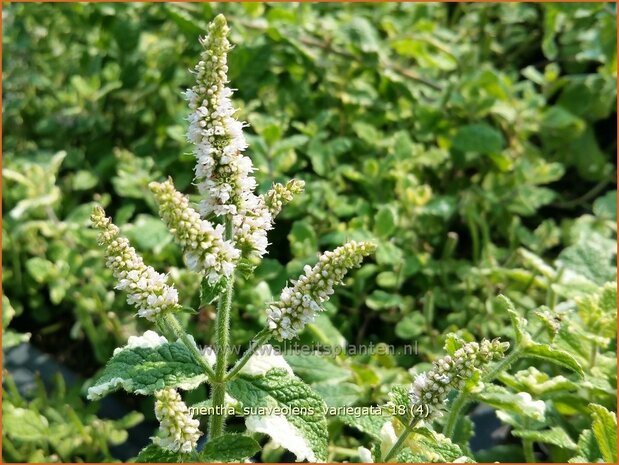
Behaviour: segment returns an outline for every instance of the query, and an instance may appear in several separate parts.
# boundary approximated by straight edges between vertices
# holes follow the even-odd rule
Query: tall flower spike
[[[224,240],[224,228],[221,224],[214,227],[209,221],[200,218],[199,213],[190,207],[188,198],[176,190],[171,179],[163,183],[152,182],[149,186],[159,205],[159,211],[163,220],[181,246],[184,250],[187,266],[194,271],[203,271],[211,283],[217,282],[222,276],[229,277],[233,272],[240,253],[230,241]]]
[[[193,418],[188,408],[185,404],[176,390],[172,389],[164,389],[155,392],[155,414],[160,423],[160,431],[163,436],[154,438],[154,442],[161,447],[176,452],[188,453],[195,449],[197,444],[198,439],[202,434],[199,430],[199,421]]]
[[[317,264],[313,267],[306,265],[304,269],[304,274],[292,286],[283,289],[279,301],[270,305],[267,311],[268,326],[277,339],[290,339],[294,337],[303,329],[305,325],[313,320],[317,312],[321,311],[320,304],[326,301],[334,291],[334,286],[341,283],[348,270],[360,266],[364,257],[372,253],[376,249],[373,243],[351,241],[333,251],[328,251],[321,255]]]
[[[433,367],[430,371],[417,375],[412,384],[409,393],[412,414],[422,416],[424,421],[442,415],[441,410],[451,389],[460,390],[477,369],[481,368],[489,362],[502,358],[509,347],[509,343],[496,339],[492,341],[483,339],[480,344],[476,342],[468,343],[454,352],[453,356],[447,356],[433,362]]]
[[[302,193],[305,185],[304,181],[300,180],[292,179],[284,185],[279,183],[273,185],[273,186],[263,197],[265,203],[273,219],[282,211],[283,206],[291,202],[296,194]]]
[[[267,231],[271,226],[271,216],[262,199],[254,194],[256,182],[252,174],[254,168],[250,159],[241,153],[248,147],[242,129],[244,124],[234,118],[235,111],[230,100],[233,91],[227,87],[227,54],[231,47],[227,37],[229,30],[223,15],[219,15],[210,23],[207,37],[201,41],[204,48],[199,61],[195,68],[196,84],[185,93],[190,109],[188,139],[195,144],[196,164],[196,180],[198,188],[204,199],[200,205],[200,211],[204,217],[213,214],[217,216],[232,215],[236,245],[246,257],[261,257],[266,253],[267,241]]]
[[[127,301],[138,309],[138,315],[154,322],[155,317],[163,312],[174,311],[179,308],[177,290],[173,287],[166,284],[166,276],[145,265],[143,260],[130,245],[128,240],[120,235],[119,228],[111,222],[111,218],[106,218],[104,209],[98,206],[93,209],[91,220],[95,228],[100,229],[99,244],[105,247],[106,266],[111,269],[118,282],[116,289],[128,292]]]

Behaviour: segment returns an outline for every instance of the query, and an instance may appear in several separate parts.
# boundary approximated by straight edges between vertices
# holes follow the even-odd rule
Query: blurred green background
[[[493,296],[504,292],[526,311],[567,299],[615,279],[616,191],[616,8],[609,3],[405,4],[12,4],[3,5],[3,107],[2,236],[4,349],[26,340],[87,380],[129,336],[148,328],[114,290],[88,219],[93,204],[102,203],[151,266],[171,274],[185,305],[198,306],[199,279],[183,267],[181,253],[157,215],[147,184],[172,174],[178,189],[193,195],[193,154],[185,138],[187,107],[180,93],[191,85],[190,69],[200,53],[199,39],[213,15],[224,12],[231,27],[230,79],[241,118],[249,123],[247,134],[261,192],[294,176],[306,180],[306,192],[284,210],[269,238],[272,250],[251,278],[243,280],[234,305],[233,343],[245,344],[265,322],[264,304],[321,251],[352,239],[374,239],[380,244],[376,256],[355,273],[302,338],[327,343],[419,344],[419,355],[354,358],[340,395],[349,403],[373,403],[383,400],[388,384],[406,379],[406,369],[441,355],[445,333],[458,332],[464,339],[513,335],[506,315],[495,310]],[[85,411],[78,394],[69,398],[39,384],[33,401],[8,386],[14,408],[30,409],[37,431],[10,437],[4,460],[109,460],[111,454],[95,438],[117,428],[116,444],[125,440],[127,423],[108,423]],[[184,321],[202,344],[210,342],[214,308],[206,307]],[[152,401],[126,398],[128,406],[152,419]],[[66,404],[77,417],[72,426],[64,424]],[[562,284],[560,276],[576,274],[584,280]],[[548,266],[561,270],[558,277],[547,272]],[[48,389],[56,393],[42,401]]]

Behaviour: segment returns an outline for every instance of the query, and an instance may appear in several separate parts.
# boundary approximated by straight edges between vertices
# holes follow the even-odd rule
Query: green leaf
[[[546,344],[542,344],[531,342],[524,348],[524,355],[531,357],[544,359],[556,364],[567,368],[573,371],[583,378],[584,373],[582,368],[575,358],[567,352],[560,349],[554,348]]]
[[[242,462],[246,459],[256,454],[261,448],[259,444],[252,438],[248,436],[239,434],[225,434],[225,435],[212,439],[206,444],[200,455],[200,461],[209,463],[218,462]]]
[[[224,291],[227,285],[227,279],[223,278],[219,279],[215,284],[211,284],[207,278],[208,277],[203,277],[201,284],[200,293],[200,306],[205,307],[211,304],[218,299],[218,298]]]
[[[155,444],[150,444],[141,450],[135,460],[138,463],[173,463],[196,462],[196,453],[191,453],[187,454],[178,452],[174,452],[170,450],[162,448]]]
[[[600,236],[595,233],[587,237],[581,237],[577,243],[564,249],[560,254],[557,260],[558,264],[573,272],[586,278],[599,285],[603,285],[607,282],[616,280],[616,267],[612,263],[612,258],[613,254],[604,246]]]
[[[381,290],[374,290],[366,299],[366,305],[373,310],[382,310],[397,307],[402,303],[402,297],[397,294],[391,294]]]
[[[172,241],[172,236],[165,225],[161,220],[150,215],[142,214],[137,216],[132,225],[126,229],[126,237],[134,244],[137,249],[152,251],[156,253],[163,249],[164,246]]]
[[[585,429],[580,435],[577,446],[577,455],[573,457],[568,461],[571,463],[583,463],[587,462],[589,463],[601,461],[601,453],[597,444],[597,442],[593,433],[590,429]]]
[[[511,300],[507,297],[503,295],[499,295],[497,298],[498,303],[503,307],[505,311],[509,314],[515,334],[516,345],[520,345],[523,340],[528,336],[526,333],[526,326],[527,322],[524,318],[519,315],[514,306]]]
[[[283,356],[296,375],[309,384],[319,382],[328,382],[337,383],[351,379],[351,372],[347,369],[339,366],[327,358],[316,355],[291,354]]]
[[[318,249],[318,239],[315,231],[312,225],[306,220],[296,221],[293,225],[288,237],[291,249],[295,257],[307,257],[315,253]]]
[[[502,386],[494,385],[487,385],[482,391],[473,393],[474,397],[491,406],[503,411],[511,413],[537,421],[542,421],[545,416],[545,411],[544,402],[534,400],[526,393],[514,393]],[[505,421],[507,418],[500,417]]]
[[[617,211],[617,190],[607,192],[604,196],[603,196],[596,199],[593,204],[593,211],[596,216],[613,221],[614,223],[617,219],[616,213]]]
[[[3,430],[9,437],[23,441],[46,441],[49,434],[48,422],[46,418],[35,411],[17,407],[7,403],[3,407],[3,415],[2,419],[3,425]]]
[[[380,208],[375,216],[374,231],[377,236],[381,238],[387,238],[395,231],[397,224],[397,214],[394,208],[385,205]]]
[[[563,429],[559,427],[553,427],[548,430],[512,430],[512,434],[517,437],[543,443],[557,445],[555,446],[573,450],[577,449],[577,445]]]
[[[229,383],[229,394],[243,404],[243,408],[263,408],[261,412],[249,415],[246,419],[246,425],[249,431],[268,434],[274,442],[294,453],[299,461],[306,459],[312,462],[327,460],[328,433],[323,400],[305,383],[281,369],[273,369],[261,376],[253,376],[241,375]],[[280,412],[274,413],[273,408],[280,408]]]
[[[460,127],[457,132],[452,142],[452,147],[463,152],[475,152],[485,154],[498,152],[503,149],[505,142],[503,136],[500,131],[485,123],[473,124]]]
[[[169,388],[193,389],[204,382],[207,378],[202,369],[194,360],[188,349],[180,342],[174,343],[165,343],[155,347],[144,347],[124,348],[117,350],[104,369],[102,374],[88,391],[88,399],[95,400],[101,398],[110,393],[122,388],[128,392],[145,395],[149,395],[160,389]]]
[[[26,267],[29,273],[34,279],[36,282],[41,283],[47,282],[55,273],[55,268],[53,263],[45,259],[38,257],[33,257],[26,262]]]
[[[345,424],[358,430],[368,435],[374,439],[379,441],[382,439],[381,434],[381,430],[386,422],[389,421],[389,417],[377,416],[371,416],[367,415],[363,416],[358,416],[342,415],[337,418]]]
[[[423,333],[426,328],[426,322],[423,314],[419,313],[411,313],[407,315],[400,321],[396,324],[395,331],[396,335],[402,339],[408,340],[413,339]]]
[[[592,427],[593,432],[603,458],[605,462],[612,463],[617,463],[617,423],[616,414],[607,410],[607,409],[600,405],[591,403],[589,406],[593,420]]]
[[[348,382],[333,383],[328,381],[321,382],[312,384],[312,389],[318,393],[325,401],[328,407],[344,407],[353,405],[360,400],[364,392],[363,388],[355,384]]]

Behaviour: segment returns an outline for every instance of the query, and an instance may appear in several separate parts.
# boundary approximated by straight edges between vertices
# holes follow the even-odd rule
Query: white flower
[[[305,325],[313,320],[317,312],[321,311],[320,304],[324,302],[333,294],[335,285],[340,284],[348,270],[360,266],[364,257],[375,251],[375,245],[371,243],[351,241],[333,251],[325,252],[314,267],[304,266],[304,274],[292,286],[283,289],[279,301],[270,305],[267,311],[268,324],[270,329],[278,339],[290,339],[294,337],[303,329]]]
[[[172,389],[165,389],[155,392],[155,414],[160,423],[160,428],[161,436],[154,438],[154,442],[161,447],[176,452],[188,453],[195,449],[198,439],[202,434],[199,430],[199,421],[193,418],[189,410],[176,390]]]
[[[177,290],[166,284],[166,276],[157,272],[151,267],[144,264],[143,260],[130,245],[128,240],[120,235],[119,228],[110,221],[101,207],[94,207],[91,219],[94,226],[100,230],[99,243],[105,247],[106,266],[111,269],[118,282],[116,289],[127,291],[127,302],[135,306],[138,310],[138,315],[154,322],[155,317],[163,312],[174,311],[179,308]]]
[[[227,87],[227,54],[231,47],[227,37],[229,29],[223,16],[219,14],[209,26],[209,34],[201,42],[204,48],[200,60],[194,70],[196,84],[185,93],[190,109],[188,139],[194,144],[197,161],[195,172],[198,188],[204,199],[200,205],[201,214],[206,217],[212,215],[220,216],[231,215],[236,245],[245,257],[261,257],[266,253],[267,241],[267,230],[271,228],[272,217],[263,199],[255,195],[256,182],[252,174],[254,170],[251,160],[242,154],[247,145],[242,129],[244,124],[234,118],[235,110],[230,99],[233,91]]]
[[[200,218],[199,214],[189,206],[189,199],[174,188],[173,182],[169,178],[165,183],[152,182],[149,186],[159,204],[160,215],[185,252],[187,266],[193,271],[203,271],[211,283],[218,281],[221,276],[229,277],[234,269],[240,253],[230,241],[224,240],[223,235],[223,228],[220,224],[215,227],[208,221]]]

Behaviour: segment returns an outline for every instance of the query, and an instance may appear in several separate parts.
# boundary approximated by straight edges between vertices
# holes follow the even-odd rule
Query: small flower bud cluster
[[[232,219],[234,232],[235,246],[240,250],[243,257],[254,258],[260,258],[266,254],[268,244],[267,235],[267,231],[272,229],[273,220],[262,198],[252,194],[252,197],[247,199],[245,203],[246,210],[240,215],[234,215]]]
[[[213,214],[217,216],[232,215],[236,246],[242,251],[244,256],[261,257],[266,253],[267,241],[267,231],[271,226],[272,220],[263,200],[254,193],[256,182],[252,174],[254,168],[251,159],[241,154],[248,146],[242,131],[243,124],[234,118],[235,111],[230,100],[233,91],[227,87],[227,54],[231,47],[227,37],[229,29],[223,16],[219,14],[209,26],[209,34],[201,42],[204,48],[199,63],[195,66],[196,84],[185,93],[190,109],[188,139],[196,145],[195,152],[197,160],[196,177],[198,188],[204,199],[200,205],[200,213],[205,217]]]
[[[433,362],[433,370],[417,375],[409,391],[409,396],[411,404],[411,411],[413,415],[422,415],[424,419],[441,415],[440,411],[451,389],[460,390],[477,369],[482,368],[485,364],[503,357],[505,352],[509,347],[509,343],[498,340],[489,341],[484,339],[480,345],[476,342],[468,343],[454,352],[453,356],[448,356]]]
[[[214,227],[210,222],[201,218],[198,212],[189,206],[189,199],[174,188],[173,182],[169,179],[163,183],[152,182],[149,186],[159,205],[160,215],[185,252],[187,266],[193,271],[203,271],[210,283],[215,283],[223,276],[229,277],[234,270],[236,262],[240,256],[239,252],[230,241],[224,240],[224,228],[221,224]]]
[[[188,408],[181,398],[178,392],[174,389],[165,389],[155,392],[155,414],[160,423],[160,427],[161,437],[154,438],[154,442],[161,447],[176,452],[188,453],[195,449],[197,444],[198,439],[202,434],[199,430],[199,421],[193,418]]]
[[[279,301],[270,305],[267,311],[268,324],[275,337],[281,340],[293,338],[303,329],[305,325],[313,320],[317,312],[321,311],[320,304],[326,301],[334,291],[334,286],[341,283],[348,270],[360,266],[364,257],[372,253],[375,249],[375,245],[368,242],[359,242],[351,241],[333,251],[325,252],[314,267],[305,266],[303,275],[290,287],[283,288]]]
[[[265,203],[272,217],[276,217],[284,206],[292,201],[295,195],[300,193],[303,191],[305,183],[301,180],[292,179],[284,185],[279,183],[275,184],[263,197]]]
[[[138,315],[152,321],[161,313],[175,310],[179,307],[177,290],[173,287],[166,284],[166,276],[157,272],[151,267],[145,265],[143,260],[131,246],[126,238],[120,236],[119,228],[111,222],[111,218],[106,218],[104,210],[100,207],[95,207],[91,217],[94,227],[100,230],[99,243],[105,247],[106,266],[111,269],[118,282],[116,289],[128,292],[127,301],[138,309]]]

